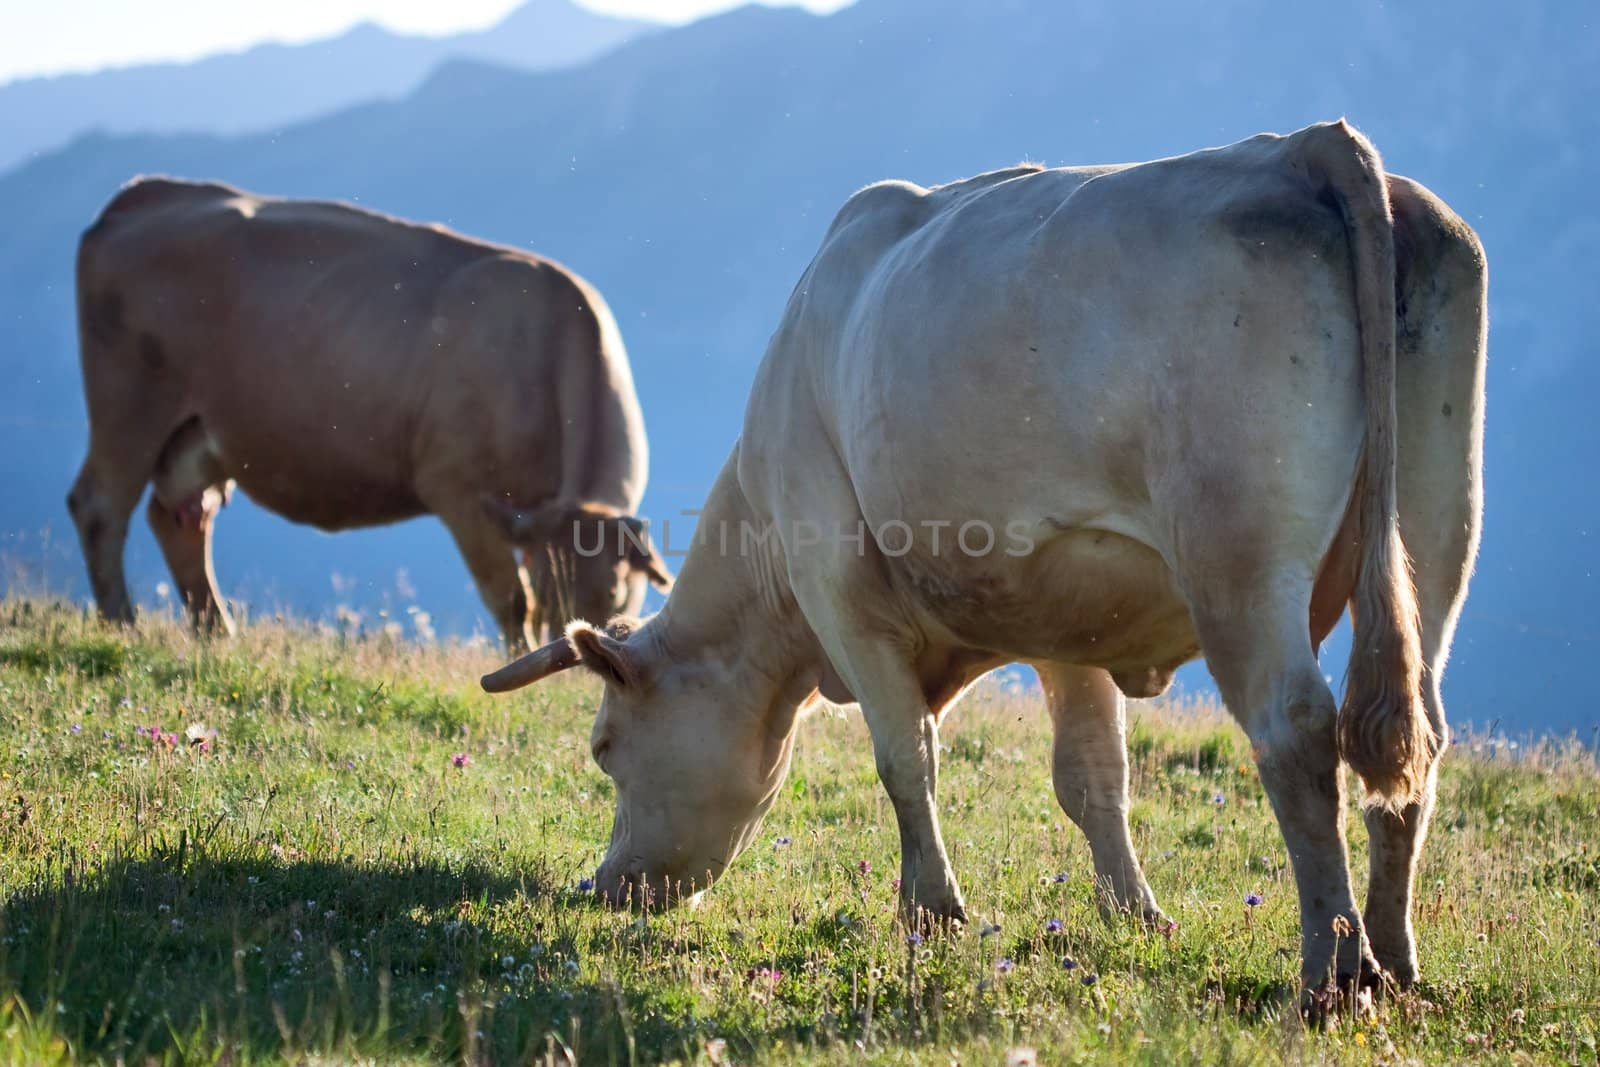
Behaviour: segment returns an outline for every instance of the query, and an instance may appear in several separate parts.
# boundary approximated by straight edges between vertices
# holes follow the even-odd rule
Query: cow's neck
[[[816,642],[793,597],[777,538],[755,514],[737,481],[737,450],[719,475],[700,515],[695,540],[677,578],[672,595],[651,628],[672,659],[720,663],[731,673],[730,683],[744,687],[756,698],[759,689],[769,703],[798,705],[816,686],[820,671]]]

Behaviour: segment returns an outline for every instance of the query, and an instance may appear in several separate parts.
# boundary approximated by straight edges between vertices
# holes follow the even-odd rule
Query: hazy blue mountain
[[[0,530],[14,530],[13,556],[47,561],[84,589],[62,498],[85,447],[71,314],[70,261],[77,234],[121,181],[144,170],[220,178],[262,191],[349,199],[540,250],[587,274],[609,296],[627,338],[651,436],[653,465],[647,511],[658,519],[698,505],[736,434],[751,376],[789,292],[842,199],[868,181],[889,176],[939,182],[1028,158],[1054,163],[1153,158],[1346,114],[1377,141],[1391,169],[1423,180],[1477,227],[1490,254],[1492,318],[1485,545],[1446,686],[1454,716],[1513,728],[1590,728],[1596,721],[1585,663],[1600,652],[1600,626],[1592,618],[1600,505],[1591,487],[1600,428],[1590,409],[1600,386],[1600,315],[1591,260],[1600,229],[1596,198],[1600,41],[1574,6],[1550,0],[1523,5],[1355,2],[1334,12],[1239,0],[1196,6],[1170,1],[865,0],[828,18],[754,7],[637,40],[581,68],[527,75],[465,63],[445,64],[404,100],[361,107],[261,137],[90,137],[0,179],[0,471]],[[229,592],[317,612],[336,600],[377,604],[401,566],[434,616],[458,625],[479,620],[464,569],[435,523],[326,538],[237,505],[223,516],[217,560]],[[138,592],[147,599],[161,573],[154,545],[141,529],[134,547]],[[33,532],[50,522],[56,547],[42,551]],[[336,597],[328,576],[337,570],[355,585]],[[677,521],[671,547],[681,546],[688,522]],[[1324,658],[1337,679],[1342,653]]]
[[[269,44],[186,63],[145,64],[93,73],[31,78],[0,85],[0,171],[91,130],[118,133],[185,132],[241,133],[275,128],[365,101],[397,97],[415,88],[440,61],[462,58],[531,70],[578,64],[654,27],[652,23],[594,13],[568,0],[530,0],[488,29],[444,36],[407,35],[365,22],[336,37],[297,45]]]

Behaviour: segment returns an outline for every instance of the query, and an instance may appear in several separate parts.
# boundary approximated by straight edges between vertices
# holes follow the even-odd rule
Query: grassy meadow
[[[478,692],[476,677],[500,658],[488,643],[418,643],[387,634],[255,621],[233,642],[195,642],[174,622],[146,616],[134,632],[104,627],[74,607],[10,598],[0,613],[0,1062],[351,1063],[1269,1063],[1595,1063],[1600,1032],[1600,780],[1593,754],[1571,745],[1503,746],[1468,738],[1449,753],[1420,889],[1421,987],[1310,1031],[1296,1012],[1297,916],[1282,843],[1239,731],[1213,707],[1133,705],[1134,835],[1160,903],[1179,925],[1165,933],[1102,920],[1094,908],[1087,845],[1055,804],[1049,781],[1049,727],[1038,697],[990,684],[956,710],[946,728],[940,789],[944,828],[973,922],[965,932],[912,945],[894,917],[898,838],[858,713],[817,714],[803,725],[792,774],[756,842],[697,909],[645,915],[604,911],[576,890],[598,861],[609,832],[612,790],[586,749],[598,685],[575,677],[499,699]],[[1352,818],[1355,866],[1364,885],[1365,834]]]

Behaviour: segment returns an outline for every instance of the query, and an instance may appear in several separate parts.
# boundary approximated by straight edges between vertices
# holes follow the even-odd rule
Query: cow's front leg
[[[884,636],[884,630],[853,618],[848,599],[828,595],[829,583],[803,580],[795,584],[795,592],[834,671],[860,705],[872,739],[877,772],[894,808],[901,841],[900,901],[906,917],[913,922],[966,921],[963,900],[943,842],[936,805],[938,765],[937,716],[928,703],[906,650]]]
[[[1053,722],[1053,782],[1058,804],[1087,837],[1093,857],[1098,900],[1103,914],[1131,914],[1154,926],[1165,921],[1144,875],[1132,843],[1128,820],[1129,799],[1124,697],[1105,670],[1050,663],[1036,664]]]
[[[876,768],[895,811],[901,843],[901,905],[908,919],[919,925],[929,919],[966,922],[964,903],[942,839],[936,803],[938,763],[938,733],[935,717],[917,692],[915,701],[863,701],[863,711],[872,735]]]

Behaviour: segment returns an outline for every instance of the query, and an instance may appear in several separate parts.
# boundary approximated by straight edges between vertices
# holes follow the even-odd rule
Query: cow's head
[[[671,588],[672,578],[640,518],[596,502],[555,501],[532,508],[516,508],[502,497],[484,496],[484,507],[510,541],[523,553],[542,621],[558,634],[572,619],[607,619],[617,615],[637,615],[643,607],[647,586],[653,584],[664,591]]]
[[[653,625],[616,619],[602,630],[581,622],[572,623],[564,637],[483,678],[485,690],[504,693],[578,665],[603,679],[605,690],[590,738],[592,755],[617,788],[615,819],[608,851],[595,876],[596,890],[610,903],[676,904],[702,890],[718,877],[755,835],[788,770],[797,709],[810,687],[800,680],[775,684],[724,660],[670,657]]]

